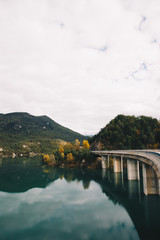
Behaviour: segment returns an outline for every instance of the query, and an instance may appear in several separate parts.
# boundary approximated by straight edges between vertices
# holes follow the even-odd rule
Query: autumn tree
[[[72,153],[67,153],[67,162],[73,162],[74,161],[74,157]]]
[[[64,149],[61,145],[59,148],[59,154],[64,153]]]
[[[64,152],[60,152],[62,153],[60,155],[63,160],[64,158]]]
[[[49,155],[47,155],[49,154],[45,155],[44,154],[43,159],[45,163],[49,163],[51,160]]]
[[[78,139],[76,139],[75,142],[75,148],[77,152],[80,148],[80,143]]]
[[[84,147],[82,148],[89,149],[90,149],[90,145],[88,141],[89,140],[83,140],[82,146]]]

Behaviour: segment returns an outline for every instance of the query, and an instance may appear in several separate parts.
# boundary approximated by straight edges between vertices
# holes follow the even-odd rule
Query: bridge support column
[[[160,179],[158,179],[158,195],[160,195]]]
[[[154,171],[152,167],[146,164],[142,164],[142,168],[143,182],[143,191],[145,195],[152,194],[159,194],[160,196],[160,182],[157,177],[155,172]]]
[[[122,177],[121,175],[122,179],[122,187],[124,185],[124,181],[123,168],[123,164],[124,166],[123,161],[123,157],[121,155],[121,171],[122,175],[121,173]]]
[[[148,195],[147,186],[147,177],[146,168],[146,164],[142,164],[142,169],[143,183],[143,191],[145,195]]]
[[[115,158],[113,158],[114,160],[114,172],[117,173],[122,172],[122,163],[120,158],[113,157]]]
[[[109,169],[110,164],[109,160],[110,162],[110,156],[108,154],[107,159],[107,166]]]
[[[104,156],[102,156],[102,169],[106,169],[107,168],[106,157]]]
[[[131,160],[127,159],[127,172],[128,180],[138,180],[140,179],[139,168],[139,162],[135,160]]]

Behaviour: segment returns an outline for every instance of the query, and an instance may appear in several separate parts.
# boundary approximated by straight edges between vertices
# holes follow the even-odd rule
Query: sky
[[[111,120],[119,114],[132,115],[138,116],[143,115],[160,118],[160,21],[160,0],[154,0],[42,0],[0,0],[0,113],[19,112],[27,112],[36,116],[46,115],[62,125],[82,134],[89,135],[96,134]]]

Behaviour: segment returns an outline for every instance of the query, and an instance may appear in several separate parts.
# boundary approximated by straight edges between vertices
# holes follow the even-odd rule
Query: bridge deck
[[[153,168],[157,174],[157,175],[160,180],[160,150],[114,150],[110,151],[91,151],[97,155],[105,156],[106,155],[118,157],[124,157],[137,160],[141,162],[145,163],[153,167]]]

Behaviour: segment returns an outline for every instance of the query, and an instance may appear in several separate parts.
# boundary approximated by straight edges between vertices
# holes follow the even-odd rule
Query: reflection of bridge
[[[137,180],[143,184],[143,191],[145,195],[152,194],[156,194],[160,195],[160,151],[148,150],[115,150],[113,151],[93,151],[96,155],[100,155],[102,158],[101,157],[102,163],[102,168],[110,168],[112,164],[113,165],[113,169],[115,173],[122,173],[122,182],[123,180],[123,173],[125,167],[127,170],[127,175],[128,179],[130,182],[130,184],[132,184],[132,180]]]
[[[5,165],[5,159],[3,160],[4,164],[0,168],[0,174],[1,178],[0,185],[0,191],[11,192],[17,193],[24,192],[32,188],[45,188],[49,184],[55,181],[60,178],[65,178],[67,182],[74,181],[82,181],[84,189],[89,188],[90,181],[94,181],[99,184],[102,190],[106,195],[113,203],[122,205],[126,210],[131,218],[138,233],[141,240],[160,240],[160,229],[159,225],[160,209],[160,196],[156,195],[150,195],[146,196],[141,193],[143,189],[142,165],[143,163],[139,161],[139,180],[128,181],[127,164],[127,160],[132,160],[132,158],[128,159],[126,155],[125,156],[119,155],[121,156],[114,155],[110,153],[104,154],[104,152],[100,156],[104,156],[103,160],[103,164],[107,167],[108,154],[110,157],[110,167],[114,162],[114,160],[118,162],[117,158],[124,161],[120,161],[123,167],[123,171],[115,173],[111,170],[107,169],[98,170],[74,169],[62,169],[50,168],[46,173],[44,166],[38,165],[26,164],[16,165]],[[116,171],[116,167],[120,166],[115,162],[115,167],[114,171]],[[111,156],[116,158],[113,160],[111,160]],[[12,164],[14,160],[12,158]],[[125,228],[125,224],[123,227]]]
[[[156,195],[150,195],[146,196],[140,192],[142,191],[140,181],[135,180],[131,181],[127,181],[127,172],[125,168],[123,173],[114,173],[108,169],[102,169],[102,182],[97,181],[95,182],[99,182],[103,192],[105,193],[108,198],[112,200],[115,204],[117,203],[121,205],[125,208],[132,220],[141,240],[152,240],[150,239],[156,240],[160,239],[159,216],[160,218],[160,196]]]

